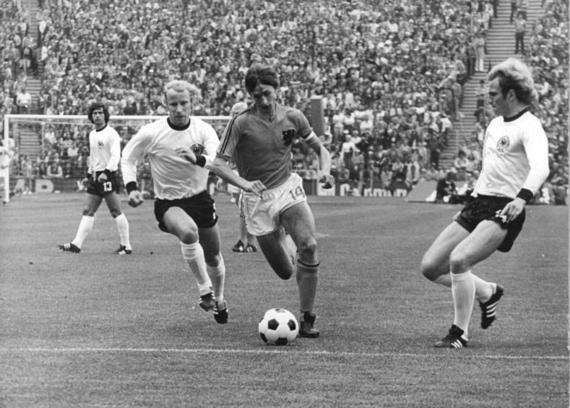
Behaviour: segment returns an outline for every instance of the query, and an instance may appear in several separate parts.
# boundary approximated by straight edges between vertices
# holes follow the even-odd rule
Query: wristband
[[[529,189],[522,188],[517,195],[517,198],[521,198],[522,199],[526,202],[528,203],[534,196],[532,192],[533,191],[527,190]]]
[[[132,181],[128,183],[127,182],[126,187],[125,185],[128,194],[133,191],[138,190],[138,187],[136,182],[134,181]]]
[[[201,155],[196,155],[196,164],[201,167],[205,167],[206,163],[206,159],[205,156]]]

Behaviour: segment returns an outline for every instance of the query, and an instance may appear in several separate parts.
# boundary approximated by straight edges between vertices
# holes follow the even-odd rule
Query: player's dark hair
[[[279,88],[279,80],[277,72],[271,67],[266,65],[258,64],[253,64],[249,69],[246,74],[245,79],[245,87],[248,93],[252,93],[258,84],[269,85],[275,88]]]
[[[94,102],[89,106],[88,113],[88,118],[90,122],[94,123],[92,116],[94,110],[97,109],[102,108],[104,113],[105,123],[108,123],[110,116],[109,112],[105,104],[101,102]]]

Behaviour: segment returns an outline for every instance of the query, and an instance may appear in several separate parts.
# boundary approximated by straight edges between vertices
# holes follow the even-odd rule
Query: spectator
[[[341,147],[340,152],[343,162],[344,168],[351,169],[353,166],[353,159],[356,153],[357,148],[352,139],[352,138],[348,132],[349,131],[345,131],[344,140]]]
[[[515,20],[515,49],[514,54],[518,54],[520,48],[520,53],[523,54],[525,53],[524,40],[526,29],[526,21],[523,13],[519,12]]]
[[[21,88],[17,94],[16,99],[17,113],[21,114],[25,114],[30,112],[32,101],[32,97],[30,93],[25,89],[27,88]]]
[[[34,168],[33,162],[27,155],[23,155],[21,161],[21,165],[22,175],[24,179],[24,185],[23,194],[30,194],[33,192]]]
[[[455,159],[454,160],[453,165],[457,172],[457,179],[461,180],[465,179],[466,172],[469,164],[466,153],[464,150],[459,150]]]
[[[516,15],[517,14],[517,10],[518,0],[511,0],[510,3],[510,21],[511,25],[513,23],[513,19]]]
[[[475,72],[485,72],[485,57],[487,53],[485,34],[481,32],[475,37],[474,44],[475,51],[476,57],[476,61],[475,66],[476,64]]]
[[[49,164],[47,167],[47,178],[62,178],[64,177],[63,170],[59,158],[54,158]]]

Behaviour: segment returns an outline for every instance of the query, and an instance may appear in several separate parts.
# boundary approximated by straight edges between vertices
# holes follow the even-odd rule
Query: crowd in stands
[[[3,25],[0,29],[3,69],[2,112],[35,112],[49,114],[84,114],[88,102],[100,98],[109,104],[111,115],[166,115],[161,99],[164,81],[181,77],[196,85],[195,115],[214,116],[227,115],[234,103],[247,99],[243,85],[244,74],[249,65],[260,60],[279,68],[283,103],[299,107],[310,118],[310,96],[321,95],[324,103],[325,129],[322,138],[333,154],[333,170],[339,182],[349,182],[356,193],[366,186],[391,190],[413,187],[421,178],[440,178],[448,172],[440,166],[440,157],[454,131],[453,125],[461,110],[464,84],[476,71],[485,71],[486,32],[492,25],[497,0],[471,0],[459,2],[448,0],[392,0],[380,2],[369,0],[287,0],[281,1],[221,0],[157,2],[140,0],[105,0],[41,1],[35,44],[29,31],[31,17],[12,0],[0,0]],[[554,168],[550,183],[567,187],[567,146],[568,79],[567,2],[563,0],[544,0],[545,14],[526,41],[525,57],[536,71],[541,98],[538,112],[550,137]],[[63,177],[76,177],[86,159],[86,128],[42,128],[44,144],[43,155],[35,159],[37,176],[43,176],[51,168],[61,167]],[[482,108],[475,131],[464,141],[453,170],[466,179],[479,169],[481,138],[490,114]],[[307,178],[316,177],[317,159],[295,144],[292,165]],[[27,76],[38,76],[43,86],[36,106],[24,106]]]

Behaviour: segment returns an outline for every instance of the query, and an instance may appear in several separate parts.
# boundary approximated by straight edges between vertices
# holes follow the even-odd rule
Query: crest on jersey
[[[102,141],[98,141],[97,143],[97,147],[100,149],[102,149],[104,146],[104,142]]]
[[[496,150],[497,148],[497,151],[502,153],[508,150],[508,149],[510,145],[510,141],[509,137],[505,135],[506,136],[502,136],[497,143]]]
[[[191,146],[191,150],[197,155],[202,155],[205,149],[203,145],[199,144],[194,144]]]
[[[283,140],[286,146],[290,145],[292,142],[295,135],[295,130],[293,129],[290,129],[282,131]]]

